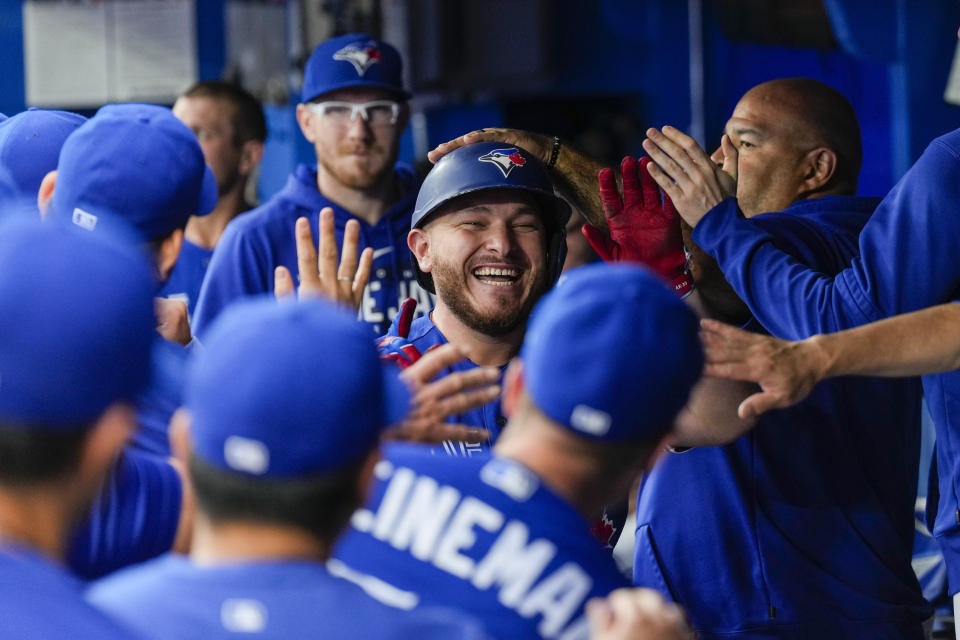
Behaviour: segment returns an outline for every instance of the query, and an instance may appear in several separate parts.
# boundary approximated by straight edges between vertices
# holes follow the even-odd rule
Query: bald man
[[[704,447],[665,457],[645,480],[638,499],[635,582],[658,589],[683,605],[702,638],[920,638],[922,620],[930,614],[910,566],[919,438],[919,394],[913,382],[860,378],[839,380],[820,386],[802,405],[758,418],[749,431],[721,447]],[[844,97],[824,84],[808,79],[784,79],[758,85],[741,99],[728,122],[721,149],[711,158],[677,129],[649,130],[645,147],[653,160],[649,172],[673,199],[682,216],[688,203],[672,185],[685,185],[686,174],[675,171],[679,159],[694,158],[712,171],[714,189],[731,197],[724,202],[743,220],[771,237],[779,249],[820,273],[835,273],[846,267],[857,251],[857,237],[879,200],[854,197],[861,160],[859,129],[854,111]],[[696,290],[690,298],[708,315],[742,323],[755,321],[708,254],[698,250],[687,233]],[[702,398],[702,387],[682,419],[711,423],[719,410],[733,411],[732,397]],[[610,238],[621,248],[620,259],[639,259],[626,250],[643,242],[644,229],[616,221]],[[554,164],[561,171],[595,171],[596,165],[561,144]],[[777,322],[790,338],[818,330],[820,319],[814,312]],[[769,317],[779,312],[776,290],[761,303]],[[553,147],[519,139],[505,139],[549,155]],[[587,183],[582,173],[565,179],[566,184]],[[714,161],[722,162],[730,175],[715,168]]]
[[[819,386],[802,404],[758,418],[753,430],[723,448],[704,448],[669,457],[645,479],[637,505],[636,582],[665,589],[687,608],[702,638],[921,638],[921,622],[930,614],[910,565],[919,450],[919,388],[915,381],[872,378],[840,378]],[[731,197],[722,202],[747,224],[768,234],[781,251],[819,273],[836,274],[857,254],[857,237],[880,200],[855,196],[862,155],[856,115],[844,97],[828,86],[810,79],[793,78],[766,82],[744,94],[727,123],[720,148],[711,158],[676,128],[650,129],[643,146],[653,160],[648,170],[684,215],[690,205],[682,189],[695,171],[683,170],[682,163],[722,164],[726,172],[716,171],[716,188]],[[797,340],[826,328],[814,298],[805,313],[793,314],[780,303],[789,292],[771,288],[747,308],[730,285],[712,257],[697,247],[702,236],[687,232],[687,243],[694,255],[692,270],[707,311]]]

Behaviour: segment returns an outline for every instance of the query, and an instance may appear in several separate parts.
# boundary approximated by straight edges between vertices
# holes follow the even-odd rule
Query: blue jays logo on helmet
[[[357,71],[358,75],[363,76],[370,66],[380,61],[381,57],[381,52],[375,41],[368,41],[364,43],[353,43],[348,45],[337,51],[333,55],[333,60],[346,61],[352,64]]]
[[[526,159],[517,148],[506,148],[502,149],[495,149],[478,158],[479,161],[493,164],[499,168],[505,178],[509,177],[510,173],[517,167],[522,167],[527,161]]]

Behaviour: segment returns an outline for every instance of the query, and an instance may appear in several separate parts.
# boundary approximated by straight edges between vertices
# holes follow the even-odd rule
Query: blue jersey
[[[960,129],[935,139],[881,203],[859,236],[858,251],[847,268],[835,274],[813,270],[776,247],[768,231],[751,224],[739,215],[734,202],[727,200],[708,213],[694,231],[694,241],[717,259],[727,279],[763,325],[775,335],[791,338],[798,322],[804,330],[797,338],[816,332],[834,332],[894,315],[960,299],[960,218],[952,213],[960,199]],[[925,395],[936,429],[940,500],[927,505],[936,509],[934,533],[943,550],[948,570],[950,594],[960,592],[960,425],[955,421],[960,403],[960,371],[923,377]],[[777,305],[766,304],[772,292],[777,294]]]
[[[753,430],[727,446],[701,448],[664,457],[645,480],[638,499],[634,582],[659,589],[683,605],[702,638],[920,638],[922,621],[931,614],[910,566],[919,450],[920,399],[917,381],[873,378],[841,378],[818,385],[808,399],[792,408],[765,413]],[[856,252],[856,237],[876,203],[873,199],[837,197],[800,201],[783,212],[752,217],[748,222],[770,234],[778,248],[813,268],[829,274],[842,269]],[[810,311],[792,325],[791,338],[819,328]],[[763,302],[767,317],[789,313],[774,299]]]
[[[360,319],[370,325],[372,338],[384,334],[397,312],[400,302],[408,297],[416,298],[424,312],[431,307],[431,296],[417,284],[406,239],[417,192],[417,185],[412,169],[399,163],[394,170],[406,187],[406,194],[372,226],[326,198],[318,191],[316,168],[300,165],[282,190],[267,202],[230,222],[216,247],[202,288],[194,320],[194,334],[201,338],[214,319],[226,305],[241,297],[273,291],[274,271],[277,266],[286,266],[295,279],[298,274],[294,231],[296,220],[303,215],[310,221],[315,244],[318,238],[318,216],[321,209],[328,206],[333,208],[338,246],[342,246],[345,224],[352,219],[360,223],[359,249],[374,248],[374,260],[369,284],[365,289],[359,313]]]
[[[81,584],[47,560],[31,551],[4,544],[0,549],[0,637],[22,640],[49,640],[57,638],[67,638],[78,640],[130,640],[137,637],[82,600]]]
[[[163,339],[158,336],[154,343],[151,355],[151,375],[148,383],[135,400],[137,426],[131,438],[131,444],[134,448],[163,457],[171,456],[168,434],[169,423],[174,412],[182,405],[185,377],[189,355],[189,351],[182,346]]]
[[[442,444],[442,451],[452,456],[468,456],[480,453],[488,453],[490,446],[496,439],[507,420],[501,410],[501,402],[499,398],[490,403],[449,417],[446,422],[472,427],[479,427],[488,430],[491,436],[490,441],[482,444],[462,442],[447,441]],[[433,348],[447,343],[446,339],[433,322],[427,313],[411,322],[409,334],[404,343],[410,343],[422,354]],[[442,377],[451,373],[471,370],[477,365],[465,359],[440,372],[437,377]],[[397,329],[394,323],[387,335],[396,335]],[[498,383],[502,383],[502,378],[505,366],[501,370],[501,377]]]
[[[464,459],[436,456],[413,444],[389,445],[375,471],[378,480],[368,504],[354,515],[351,528],[335,549],[334,556],[349,567],[377,577],[402,590],[413,593],[425,604],[464,609],[483,623],[488,633],[497,638],[588,638],[584,607],[590,597],[601,597],[627,584],[607,551],[590,535],[587,521],[547,487],[530,470],[508,459],[479,456]]]
[[[115,575],[93,585],[88,592],[90,602],[148,638],[160,640],[234,640],[240,636],[282,640],[313,637],[353,639],[372,638],[399,639],[477,639],[482,636],[477,628],[440,611],[406,612],[380,603],[355,585],[328,573],[321,564],[297,560],[281,561],[257,561],[215,566],[198,566],[185,557],[170,555]]]
[[[88,513],[74,533],[68,549],[67,563],[73,574],[88,580],[97,578],[124,567],[167,553],[173,545],[180,519],[182,495],[181,479],[178,473],[167,461],[128,447],[118,459]]]
[[[200,247],[185,239],[182,244],[181,251],[169,278],[162,288],[158,296],[182,301],[187,305],[189,317],[193,317],[202,283],[214,251]]]

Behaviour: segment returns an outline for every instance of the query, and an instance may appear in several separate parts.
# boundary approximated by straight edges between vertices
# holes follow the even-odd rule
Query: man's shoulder
[[[354,637],[414,637],[400,632],[407,623],[405,613],[370,596],[354,583],[332,575],[320,564],[301,561],[254,562],[205,567],[198,566],[187,560],[168,557],[117,574],[95,584],[87,594],[91,602],[137,628],[168,632],[190,628],[208,637],[217,638],[240,632],[254,633],[263,630],[257,626],[268,623],[275,632],[292,637],[303,631],[329,625],[336,621]],[[424,629],[452,629],[441,619],[427,625]],[[444,637],[436,634],[426,637]],[[415,615],[410,622],[418,621]]]
[[[0,582],[0,618],[4,637],[19,638],[76,638],[81,640],[96,639],[133,638],[133,634],[127,632],[102,613],[83,601],[77,581],[42,558],[16,554],[0,553],[0,572],[5,577]]]
[[[582,531],[584,539],[596,545],[588,532],[588,524],[573,508],[543,483],[538,475],[518,462],[489,454],[480,454],[463,457],[437,455],[433,447],[409,443],[393,443],[384,448],[385,466],[379,469],[378,478],[386,483],[402,468],[420,477],[428,477],[440,484],[455,488],[464,496],[472,496],[503,512],[504,516],[524,521],[534,521],[537,527],[542,526],[575,532]]]
[[[173,583],[177,582],[188,569],[189,562],[186,558],[169,553],[143,563],[119,570],[90,584],[86,593],[87,600],[99,608],[109,611],[119,608],[134,607],[141,601],[150,601],[156,594],[168,591]]]
[[[783,211],[758,215],[750,220],[771,236],[779,248],[813,268],[823,272],[833,274],[847,266],[851,258],[856,254],[858,239],[861,231],[880,202],[879,198],[853,196],[831,196],[827,197],[802,200]]]
[[[437,326],[433,323],[429,313],[424,314],[424,315],[414,319],[411,324],[408,340],[413,343],[419,348],[422,346],[427,348],[437,345],[446,344],[447,340]],[[425,350],[420,348],[421,352]]]
[[[817,198],[808,198],[797,201],[782,211],[759,214],[750,219],[762,224],[766,221],[788,222],[795,221],[800,224],[806,221],[820,221],[845,220],[849,218],[867,219],[881,202],[879,197],[836,195]]]
[[[939,137],[934,139],[928,147],[929,150],[944,150],[954,158],[960,160],[960,127]]]
[[[279,226],[285,229],[294,223],[297,218],[311,210],[299,201],[291,197],[287,190],[282,190],[255,208],[233,219],[228,225],[228,230],[238,234],[249,234]]]

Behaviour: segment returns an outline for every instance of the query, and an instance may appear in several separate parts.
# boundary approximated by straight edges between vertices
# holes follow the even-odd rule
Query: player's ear
[[[810,192],[818,190],[830,183],[836,174],[838,160],[836,152],[827,147],[818,147],[807,153],[804,157],[803,165],[805,170],[804,179],[801,188],[801,192]]]
[[[413,228],[408,234],[407,240],[408,246],[417,261],[419,269],[426,274],[432,270],[432,261],[429,250],[429,235],[426,230],[419,228]]]
[[[397,138],[400,138],[409,122],[410,112],[409,104],[405,102],[400,102],[400,110],[398,116],[398,120],[395,129]]]
[[[157,249],[156,262],[158,275],[161,282],[165,282],[169,277],[178,259],[182,246],[184,231],[181,229],[176,229],[162,241]]]
[[[76,477],[76,488],[82,492],[92,494],[101,483],[116,458],[117,453],[127,441],[135,426],[135,415],[132,407],[125,403],[113,403],[97,419],[86,438]],[[89,499],[89,495],[84,495],[84,499]]]
[[[192,450],[190,433],[192,420],[189,412],[186,408],[182,407],[175,411],[171,418],[168,431],[168,435],[172,456],[181,464],[183,469],[187,469],[191,448]]]
[[[259,140],[248,140],[241,146],[241,154],[238,169],[241,175],[246,176],[250,175],[261,161],[264,153],[264,143]]]
[[[523,362],[519,357],[515,357],[509,364],[504,375],[503,386],[503,393],[501,405],[502,410],[505,416],[510,417],[518,406],[521,397],[525,387],[523,379]]]
[[[357,485],[359,502],[356,507],[362,506],[365,502],[373,484],[374,470],[377,464],[381,459],[379,447],[371,451],[364,461],[357,478]]]
[[[318,116],[308,109],[306,104],[301,103],[296,106],[296,118],[302,133],[307,140],[312,143],[316,142],[313,130],[314,120]]]
[[[45,175],[41,183],[37,196],[37,204],[42,217],[45,217],[49,210],[54,191],[57,174],[57,170],[52,170]]]

